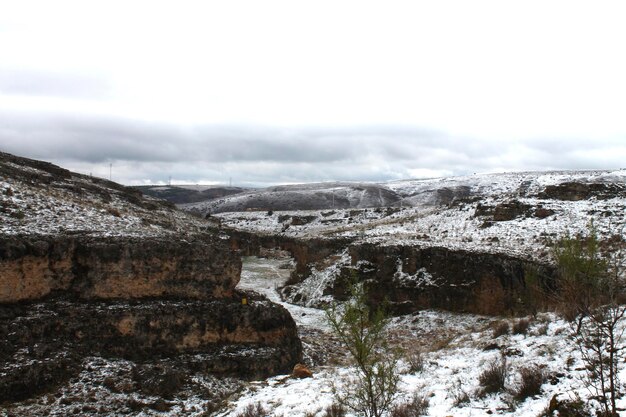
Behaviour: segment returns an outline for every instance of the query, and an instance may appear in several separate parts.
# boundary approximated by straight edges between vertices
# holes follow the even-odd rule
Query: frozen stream
[[[251,256],[242,258],[242,270],[240,282],[238,286],[239,289],[254,291],[263,295],[273,302],[280,304],[288,310],[301,330],[318,330],[326,332],[330,330],[326,322],[324,311],[319,309],[304,307],[288,303],[282,301],[276,289],[283,285],[289,277],[291,269],[284,269],[279,266],[285,264],[286,259],[262,258]]]

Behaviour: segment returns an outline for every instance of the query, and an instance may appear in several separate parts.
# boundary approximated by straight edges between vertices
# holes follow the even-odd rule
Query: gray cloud
[[[171,175],[176,181],[197,182],[228,182],[229,178],[242,185],[335,180],[357,180],[380,181],[420,176],[455,175],[490,171],[595,168],[618,168],[626,156],[626,141],[618,139],[594,143],[569,138],[515,141],[475,140],[408,126],[364,126],[336,128],[303,127],[297,128],[233,125],[210,125],[186,126],[164,123],[152,123],[128,119],[65,114],[41,114],[0,111],[0,149],[14,154],[51,161],[84,173],[108,177],[108,163],[114,163],[114,180],[126,183],[165,182]]]

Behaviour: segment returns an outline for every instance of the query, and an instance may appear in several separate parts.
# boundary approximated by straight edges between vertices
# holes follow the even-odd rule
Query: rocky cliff
[[[12,403],[49,391],[60,390],[98,357],[111,361],[127,360],[139,366],[174,368],[185,377],[176,390],[196,391],[202,388],[197,381],[207,374],[251,378],[289,371],[301,356],[301,347],[294,321],[285,309],[262,298],[236,290],[242,262],[225,241],[209,229],[206,222],[175,210],[171,204],[145,197],[135,190],[104,180],[73,173],[50,164],[0,153],[0,390],[0,402],[10,409]],[[54,401],[63,401],[60,393]]]
[[[551,264],[505,254],[468,251],[443,247],[425,247],[402,245],[385,245],[358,242],[352,239],[300,239],[289,237],[254,235],[240,231],[230,231],[232,247],[248,254],[257,255],[260,248],[278,248],[290,252],[297,264],[289,284],[282,289],[283,296],[290,302],[311,306],[322,306],[329,296],[339,300],[346,300],[348,285],[355,280],[365,282],[371,302],[374,306],[386,301],[394,314],[404,314],[419,310],[435,308],[451,311],[490,314],[520,313],[531,312],[536,306],[534,301],[529,299],[530,291],[551,288],[554,284],[555,269]]]
[[[136,299],[148,297],[175,299],[206,299],[232,297],[240,274],[240,259],[222,243],[217,241],[209,234],[189,236],[183,239],[156,237],[91,236],[82,234],[64,235],[31,235],[0,236],[0,303],[23,301],[36,301],[51,295],[84,300],[95,299]]]

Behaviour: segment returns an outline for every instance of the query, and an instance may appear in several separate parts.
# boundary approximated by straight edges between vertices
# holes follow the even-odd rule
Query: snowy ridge
[[[16,175],[0,177],[0,233],[7,235],[32,234],[86,233],[99,236],[151,236],[168,235],[176,233],[197,233],[206,229],[206,223],[201,221],[149,197],[144,197],[130,189],[114,184],[117,188],[111,188],[108,181],[75,174],[68,177],[56,177],[48,172],[33,167],[0,160],[0,164],[10,168]],[[39,178],[47,178],[47,183],[30,179],[29,174],[35,175]]]
[[[412,200],[416,207],[373,208],[357,210],[308,210],[276,212],[271,215],[265,212],[223,213],[218,215],[225,226],[255,233],[280,234],[295,237],[350,237],[358,240],[382,245],[441,246],[470,251],[481,251],[547,259],[546,243],[567,235],[585,234],[592,222],[601,239],[608,239],[616,235],[626,239],[624,228],[626,208],[626,170],[612,171],[495,174],[430,180],[403,181],[388,184],[396,193]],[[574,182],[610,185],[621,191],[611,198],[595,196],[578,200],[558,200],[542,194],[547,186]],[[508,218],[495,221],[493,212],[497,207],[516,203],[524,210]],[[305,224],[293,225],[280,219],[295,216],[313,218]],[[462,186],[464,191],[458,196],[449,189]]]
[[[185,210],[203,213],[238,212],[251,210],[257,211],[305,209],[346,208],[355,208],[389,206],[393,205],[400,199],[395,193],[383,185],[371,183],[317,183],[315,184],[305,184],[278,186],[246,192],[218,199],[196,203],[179,205]]]

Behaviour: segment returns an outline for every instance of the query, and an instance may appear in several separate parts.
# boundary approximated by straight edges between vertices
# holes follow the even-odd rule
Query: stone
[[[300,363],[299,363],[294,366],[292,373],[292,377],[300,379],[308,378],[312,378],[313,376],[312,372],[304,365]]]

